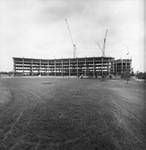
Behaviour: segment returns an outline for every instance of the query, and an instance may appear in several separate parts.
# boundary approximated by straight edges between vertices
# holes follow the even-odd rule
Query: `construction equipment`
[[[73,56],[75,59],[76,55],[76,51],[77,47],[76,49],[76,44],[74,44],[73,40],[69,26],[67,19],[65,19],[69,33],[73,47]]]
[[[105,48],[106,38],[108,30],[107,28],[106,32],[103,45],[103,54],[105,57]]]
[[[103,48],[101,48],[100,44],[96,42],[96,43],[99,47],[102,52],[102,57],[106,57],[105,54],[105,49],[106,39],[108,30],[107,28],[104,39]]]
[[[108,30],[107,28],[105,35],[103,44],[103,48],[101,48],[100,44],[96,42],[96,43],[99,47],[102,52],[102,62],[101,67],[102,65],[101,69],[102,73],[102,78],[104,78],[104,71],[103,67],[104,67],[103,61],[103,57],[107,57],[105,55],[105,49],[106,39]]]
[[[100,45],[100,44],[95,41],[95,42],[99,47],[102,53],[102,57],[104,57],[105,56],[103,50]]]

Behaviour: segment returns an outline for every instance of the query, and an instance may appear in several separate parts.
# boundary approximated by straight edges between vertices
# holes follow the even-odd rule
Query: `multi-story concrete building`
[[[90,76],[88,75],[94,76],[99,75],[106,74],[106,75],[111,73],[111,64],[114,59],[115,58],[109,57],[96,57],[74,58],[56,59],[41,59],[23,58],[19,58],[13,57],[14,67],[14,71],[15,75],[19,74],[24,75],[39,75],[58,76],[77,76],[82,74],[86,76]]]
[[[85,76],[99,76],[111,74],[120,74],[128,69],[130,72],[131,68],[131,60],[127,59],[124,59],[114,60],[114,58],[110,57],[95,57],[75,58],[55,59],[41,59],[23,58],[19,58],[13,57],[14,67],[14,74],[17,75],[19,74],[24,75],[29,75],[34,76],[32,75],[57,76],[77,76],[82,74]]]
[[[111,66],[112,71],[110,71],[114,74],[120,75],[126,71],[131,71],[131,65],[132,59],[116,59],[118,60],[113,60],[111,63],[112,68]]]

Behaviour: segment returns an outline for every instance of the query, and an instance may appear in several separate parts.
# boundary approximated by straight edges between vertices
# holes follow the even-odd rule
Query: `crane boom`
[[[71,33],[67,19],[65,19],[69,33],[71,40],[72,44],[74,45],[73,39]]]
[[[73,47],[73,51],[74,59],[76,56],[76,46],[73,41],[73,40],[69,26],[67,19],[66,17],[65,19],[69,33]]]
[[[103,55],[103,50],[100,45],[100,44],[95,41],[95,42],[99,47],[102,53],[102,57]]]
[[[105,56],[105,47],[106,39],[108,30],[107,28],[105,35],[103,47],[103,56]]]

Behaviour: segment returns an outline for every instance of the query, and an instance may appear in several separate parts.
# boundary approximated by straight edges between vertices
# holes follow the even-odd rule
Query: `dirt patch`
[[[12,99],[12,95],[9,89],[6,87],[0,82],[0,107],[5,105],[9,103]]]

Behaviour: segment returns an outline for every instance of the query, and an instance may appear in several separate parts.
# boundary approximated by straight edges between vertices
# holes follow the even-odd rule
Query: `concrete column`
[[[123,60],[121,60],[121,71],[123,74]]]
[[[54,76],[56,76],[56,58],[54,61]]]
[[[61,68],[62,76],[64,76],[63,71],[63,58],[61,61]]]
[[[109,59],[108,57],[108,62],[107,71],[109,76],[110,72],[110,68],[109,70],[110,67],[109,64],[110,66]]]
[[[95,76],[95,67],[94,56],[93,59],[93,76]]]
[[[114,66],[115,68],[114,63],[114,59],[112,64],[113,66],[112,65],[113,69],[113,73],[115,70]]]
[[[102,58],[102,77],[103,75],[103,56]]]
[[[126,60],[126,72],[127,70],[127,66],[128,60]]]
[[[69,59],[69,77],[70,75],[70,57]]]
[[[13,57],[13,65],[14,77],[16,74],[16,68],[15,59]]]
[[[86,60],[86,56],[85,58],[85,77],[87,74],[87,67]]]
[[[49,77],[49,69],[50,71],[49,64],[49,59],[48,61],[48,65],[47,69],[48,75]]]
[[[78,71],[78,58],[76,58],[77,60],[77,77],[79,72]]]
[[[39,70],[39,74],[41,75],[41,60],[40,58]]]
[[[117,73],[117,60],[116,62],[116,75]]]
[[[23,77],[24,75],[24,56],[22,60],[23,70]]]
[[[32,58],[30,61],[30,76],[32,76]],[[26,59],[26,61],[27,61],[27,60]]]

